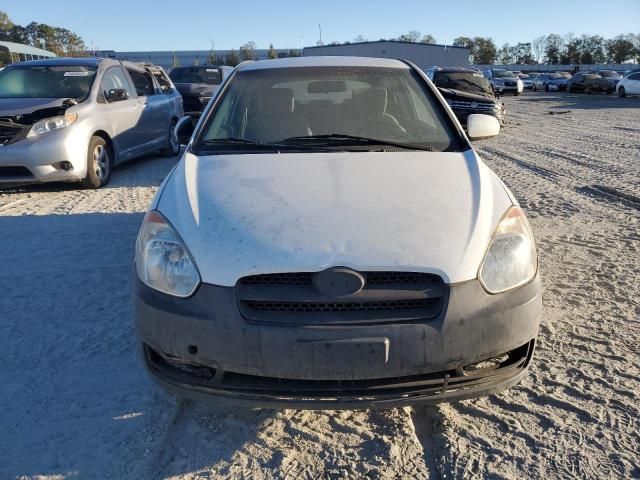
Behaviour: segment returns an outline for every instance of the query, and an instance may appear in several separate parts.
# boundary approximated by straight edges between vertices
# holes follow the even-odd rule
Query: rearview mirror
[[[189,141],[194,131],[194,123],[193,119],[189,116],[183,116],[177,123],[175,127],[176,136],[180,145],[186,145]]]
[[[105,99],[109,102],[111,102],[127,100],[129,97],[129,93],[124,89],[111,89],[106,92]]]
[[[479,114],[470,114],[467,119],[467,127],[468,135],[471,140],[493,137],[499,134],[500,130],[500,122],[494,117],[489,115]]]

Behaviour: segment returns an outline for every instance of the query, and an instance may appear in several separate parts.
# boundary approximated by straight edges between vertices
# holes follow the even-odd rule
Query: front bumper
[[[281,326],[254,323],[241,317],[233,288],[203,284],[189,300],[172,298],[148,288],[135,277],[134,286],[136,328],[142,344],[144,362],[150,373],[164,388],[178,395],[196,399],[214,398],[266,407],[325,408],[342,408],[391,407],[414,404],[459,400],[493,393],[516,383],[525,375],[531,360],[540,321],[541,295],[539,278],[509,293],[488,295],[476,280],[449,286],[447,305],[437,318],[385,324]],[[498,357],[487,364],[494,367],[477,369],[471,365]]]
[[[48,182],[57,181],[80,180],[86,176],[87,153],[88,145],[87,137],[80,132],[75,132],[76,128],[73,126],[58,132],[50,132],[34,138],[26,138],[15,142],[0,146],[0,183]],[[63,169],[63,162],[68,162],[71,168]]]

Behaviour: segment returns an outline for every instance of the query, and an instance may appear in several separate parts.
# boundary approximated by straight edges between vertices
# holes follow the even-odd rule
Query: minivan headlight
[[[513,206],[509,208],[499,223],[494,233],[480,268],[478,278],[485,289],[490,293],[500,293],[525,284],[533,279],[537,270],[537,257],[534,238],[529,224],[523,211],[518,207]]]
[[[148,286],[163,293],[179,297],[188,297],[194,293],[200,283],[200,276],[193,260],[185,245],[177,233],[167,220],[158,211],[151,211],[146,214],[136,242],[136,268],[139,279]]]
[[[32,137],[40,135],[47,132],[59,130],[67,127],[76,122],[78,116],[77,113],[71,113],[66,115],[47,118],[38,121],[33,124],[27,136]]]

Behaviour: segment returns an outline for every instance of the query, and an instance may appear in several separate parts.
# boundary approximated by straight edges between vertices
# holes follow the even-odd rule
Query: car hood
[[[472,93],[454,89],[446,88],[439,88],[439,90],[446,99],[466,101],[473,101],[489,103],[490,102],[495,102],[495,97],[488,93],[484,95],[480,94]]]
[[[501,182],[470,149],[463,153],[399,152],[303,153],[195,156],[187,152],[157,196],[154,205],[174,226],[192,254],[204,283],[231,286],[241,277],[255,274],[300,271],[319,271],[332,266],[346,266],[360,270],[422,271],[440,274],[448,284],[475,279],[491,236],[499,220],[514,200]]]
[[[0,116],[10,116],[28,114],[32,113],[37,110],[60,107],[61,107],[65,98],[0,98]]]
[[[217,89],[220,85],[212,85],[204,83],[175,83],[176,88],[180,94],[188,94],[202,96],[211,96]]]

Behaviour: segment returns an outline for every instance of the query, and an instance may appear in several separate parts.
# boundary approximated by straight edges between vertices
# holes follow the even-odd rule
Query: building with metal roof
[[[392,40],[382,40],[354,43],[305,47],[302,56],[347,56],[407,59],[423,69],[433,66],[450,67],[460,67],[469,65],[470,48],[447,45],[429,44]]]
[[[5,65],[18,62],[30,60],[35,60],[56,57],[55,53],[42,49],[22,44],[5,41],[0,41],[0,63]]]

